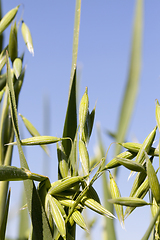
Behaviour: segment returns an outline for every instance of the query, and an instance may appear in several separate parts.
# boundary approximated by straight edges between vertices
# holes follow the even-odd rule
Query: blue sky
[[[53,0],[42,1],[20,0],[7,0],[2,2],[2,9],[4,14],[11,9],[21,3],[22,3],[17,16],[17,21],[20,19],[22,12],[25,23],[29,26],[33,40],[35,54],[34,58],[28,53],[19,30],[19,55],[25,50],[25,61],[27,68],[24,84],[20,97],[19,107],[18,111],[31,121],[37,128],[41,134],[46,134],[44,126],[44,118],[43,101],[45,97],[50,101],[49,110],[50,119],[47,125],[50,131],[46,129],[48,135],[61,136],[66,112],[72,56],[72,48],[74,19],[75,1]],[[102,1],[89,0],[82,2],[80,32],[78,56],[77,60],[80,77],[80,91],[79,96],[81,97],[87,85],[90,102],[90,110],[92,110],[97,100],[95,126],[89,147],[90,156],[93,156],[94,150],[96,143],[96,124],[100,123],[103,134],[104,143],[107,149],[112,140],[104,133],[107,129],[114,132],[117,127],[117,119],[119,112],[127,78],[129,62],[134,12],[136,0],[112,1],[100,0]],[[131,141],[135,139],[141,143],[154,127],[156,125],[155,116],[155,99],[160,100],[160,13],[160,1],[156,0],[152,1],[146,0],[144,7],[144,22],[141,77],[139,91],[134,111],[133,118],[127,136],[127,140]],[[142,237],[149,223],[150,214],[150,210],[147,208],[137,210],[126,221],[126,230],[122,230],[117,220],[117,239],[138,239]],[[36,147],[25,149],[27,158],[31,171],[43,174],[44,167],[43,162],[44,155],[41,149]],[[51,159],[45,159],[45,166],[50,165],[48,174],[52,181],[57,180],[57,167],[56,150],[55,146],[50,146]],[[129,172],[121,169],[118,180],[122,196],[128,195],[131,182],[127,182]],[[11,215],[16,216],[18,213],[17,201],[15,201],[17,185],[21,189],[22,183],[13,183],[11,207]],[[15,149],[14,154],[13,165],[19,166],[17,150]],[[100,179],[96,184],[100,194],[102,194]],[[15,223],[11,216],[8,233]],[[22,122],[19,123],[25,137],[29,136],[22,126]],[[6,30],[5,40],[8,41],[9,34],[9,30]],[[95,231],[100,234],[98,226]],[[15,226],[14,231],[14,235],[17,231]],[[14,213],[12,209],[17,209]],[[97,239],[94,235],[93,239]]]

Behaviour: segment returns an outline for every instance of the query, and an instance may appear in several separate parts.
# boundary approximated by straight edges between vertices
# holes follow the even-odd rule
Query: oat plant
[[[20,5],[9,11],[0,21],[0,44],[1,48],[0,61],[0,104],[1,108],[0,125],[0,240],[5,239],[7,221],[9,210],[11,189],[9,189],[9,181],[24,181],[24,186],[25,198],[24,205],[28,210],[31,221],[27,236],[21,237],[22,239],[51,240],[59,240],[63,239],[70,240],[76,240],[76,226],[79,225],[89,236],[91,228],[83,215],[84,209],[89,209],[103,216],[107,223],[103,235],[103,239],[116,239],[114,224],[114,218],[118,219],[122,227],[124,228],[125,220],[137,207],[150,206],[153,217],[147,230],[142,239],[148,239],[152,231],[152,239],[160,239],[160,194],[159,181],[157,174],[159,169],[154,169],[153,163],[155,158],[159,156],[159,148],[154,148],[153,144],[157,130],[160,129],[160,106],[157,99],[156,106],[156,118],[157,124],[141,144],[129,142],[125,142],[125,138],[136,96],[139,80],[141,56],[140,52],[141,48],[141,36],[143,1],[137,0],[137,4],[133,34],[130,69],[119,121],[118,129],[115,135],[116,145],[115,156],[110,162],[107,158],[107,154],[109,150],[105,150],[100,135],[100,131],[98,131],[99,139],[100,154],[91,161],[88,150],[88,145],[92,132],[95,114],[95,106],[90,112],[89,105],[89,99],[88,88],[85,89],[79,105],[77,102],[77,77],[76,73],[80,19],[81,4],[81,0],[76,0],[75,18],[71,74],[70,79],[68,101],[62,136],[57,137],[53,136],[42,136],[27,118],[21,114],[19,114],[25,126],[31,135],[31,137],[22,139],[20,134],[17,113],[19,97],[25,73],[24,58],[24,54],[18,56],[18,44],[17,33],[20,28],[25,43],[31,54],[34,55],[34,50],[30,30],[22,18],[17,24],[15,17],[20,7]],[[56,144],[57,148],[58,174],[58,180],[52,183],[48,177],[32,172],[25,157],[22,146],[38,145],[48,154],[47,144]],[[119,166],[124,166],[131,176],[136,175],[134,182],[131,188],[130,196],[126,197],[121,196],[121,191],[118,186],[116,178]],[[96,190],[93,185],[96,180],[101,177],[103,179],[105,199],[105,206],[103,206]],[[21,168],[12,165],[12,153],[14,144],[18,149]],[[3,49],[3,33],[7,27],[10,27],[10,35],[7,46]],[[145,202],[144,197],[150,192],[149,202]],[[121,152],[122,147],[127,150]],[[35,181],[38,181],[38,186],[35,185]],[[115,215],[113,212],[113,206],[115,210]]]

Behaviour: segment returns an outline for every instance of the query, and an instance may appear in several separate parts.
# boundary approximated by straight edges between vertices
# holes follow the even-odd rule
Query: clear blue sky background
[[[4,14],[11,9],[21,3],[23,3],[19,10],[17,17],[18,22],[23,11],[23,19],[29,27],[32,35],[35,54],[34,58],[28,53],[19,30],[19,55],[25,50],[25,61],[27,68],[24,84],[20,97],[19,107],[18,111],[31,121],[37,128],[41,134],[45,134],[61,137],[67,105],[72,55],[72,48],[74,19],[75,1],[53,0],[42,1],[20,0],[2,0],[2,8]],[[103,134],[104,143],[107,149],[112,140],[105,134],[106,129],[112,131],[116,131],[117,127],[117,119],[127,79],[135,4],[135,0],[125,1],[104,1],[89,0],[82,2],[80,32],[78,58],[77,62],[81,78],[80,85],[80,98],[84,92],[87,85],[88,89],[90,102],[90,110],[92,110],[97,100],[96,117],[95,122],[100,123]],[[146,0],[144,7],[144,22],[143,37],[142,66],[140,86],[132,121],[127,136],[127,140],[131,141],[134,137],[141,143],[154,127],[156,125],[155,116],[155,99],[160,99],[160,1],[156,0],[152,1]],[[118,219],[116,226],[118,240],[140,239],[148,226],[150,217],[150,210],[148,206],[143,209],[137,209],[126,221],[126,230],[121,229]],[[52,182],[57,179],[57,169],[56,146],[50,146],[51,158],[47,158],[44,165],[44,155],[41,149],[37,147],[33,147],[25,149],[26,155],[31,171],[44,174],[47,169],[50,165],[48,174]],[[8,226],[8,236],[12,230],[15,237],[17,231],[17,220],[15,221],[19,212],[20,196],[17,191],[22,189],[22,183],[12,183],[12,193],[10,223]],[[122,196],[127,196],[132,182],[127,182],[129,172],[121,168],[118,180],[118,182]],[[50,101],[49,108],[49,120],[45,129],[44,125],[44,97]],[[96,123],[89,147],[90,156],[93,156],[96,143]],[[94,240],[100,237],[101,220],[99,220],[93,235]],[[13,165],[19,166],[19,161],[16,148],[14,154]],[[102,197],[101,184],[100,179],[95,185]],[[29,136],[22,126],[22,122],[20,124],[24,138]],[[8,29],[5,36],[6,43],[10,35]],[[77,240],[82,239],[83,235],[82,230],[78,236]]]

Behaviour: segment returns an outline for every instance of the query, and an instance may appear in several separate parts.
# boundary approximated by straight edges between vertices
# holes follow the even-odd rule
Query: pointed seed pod
[[[130,159],[130,160],[134,158],[136,155],[136,153],[128,151],[124,151],[126,152],[123,152],[118,155],[116,155],[118,156],[114,158],[108,163],[107,164],[104,169],[104,170],[109,169],[111,169],[119,166],[122,165],[118,162],[117,157],[121,158]]]
[[[16,77],[18,79],[21,73],[22,69],[22,62],[20,58],[15,58],[14,62],[13,63],[13,68],[14,74]]]
[[[73,219],[76,223],[77,224],[82,228],[82,229],[87,230],[87,227],[84,219],[81,213],[77,210],[75,210],[72,214]]]
[[[17,29],[16,22],[15,20],[14,24],[11,25],[11,27],[9,39],[9,56],[12,62],[12,64],[15,59],[16,58],[17,58],[18,53],[17,38]]]
[[[139,198],[143,199],[146,195],[148,193],[150,186],[149,188],[148,178],[145,178],[147,179],[143,182],[142,183],[137,190],[133,196],[135,198]],[[131,213],[135,208],[136,207],[127,207],[125,212],[125,216],[129,216]]]
[[[6,46],[2,51],[0,55],[0,72],[4,66],[6,62],[6,51],[8,51],[8,46]]]
[[[144,159],[145,159],[145,155],[144,151],[148,154],[155,138],[157,127],[158,126],[156,126],[147,137],[144,141],[137,155],[135,160],[136,162],[143,163]]]
[[[21,140],[21,144],[24,145],[37,145],[50,144],[55,143],[62,140],[61,138],[50,136],[36,136],[34,137],[28,138]],[[7,145],[16,145],[17,143],[18,142],[14,142],[6,144]]]
[[[50,207],[52,216],[56,226],[59,232],[64,239],[66,239],[66,231],[65,222],[60,210],[57,204],[57,201],[55,201],[55,198],[48,194],[48,200]]]
[[[145,169],[142,164],[138,163],[134,161],[129,160],[124,158],[120,158],[118,157],[116,158],[119,163],[128,169],[129,169],[136,172],[143,172],[141,171],[145,172]]]
[[[112,198],[112,199],[121,197],[121,195],[118,187],[114,179],[111,174],[112,173],[109,173],[110,183],[110,190]],[[123,207],[119,205],[115,204],[114,203],[115,210],[117,214],[119,220],[122,227],[124,228],[124,220]]]
[[[30,53],[34,56],[34,51],[32,39],[30,31],[28,27],[24,22],[23,20],[22,23],[21,30],[24,41]]]
[[[21,73],[22,69],[22,62],[20,58],[15,58],[14,62],[13,63],[13,70],[16,77],[16,79],[18,79]]]
[[[79,176],[74,176],[76,177],[68,177],[64,179],[62,179],[58,181],[57,180],[54,184],[50,184],[52,185],[51,188],[50,188],[48,193],[52,195],[56,194],[71,188],[75,186],[80,184],[80,183],[84,181],[84,178]]]
[[[75,206],[75,204],[76,200],[73,200],[69,198],[64,196],[65,197],[61,196],[56,196],[57,200],[64,206],[68,207],[69,208],[73,208],[71,207]],[[79,203],[75,208],[76,209],[80,209],[78,210],[82,209],[81,210],[85,208],[80,204],[82,203]]]
[[[20,5],[18,5],[18,6],[9,11],[1,20],[0,23],[0,34],[2,34],[2,33],[8,26],[14,18],[16,15]]]
[[[118,197],[120,198],[110,199],[108,201],[114,204],[117,204],[125,206],[134,207],[141,207],[146,205],[150,205],[152,204],[148,203],[142,199],[138,198],[130,197]]]
[[[89,105],[88,91],[87,86],[84,94],[82,97],[82,98],[80,102],[79,111],[79,117],[80,133],[80,138],[81,140],[83,130],[84,128],[87,117]]]
[[[158,205],[160,202],[160,188],[158,179],[156,173],[152,164],[147,154],[145,154],[146,158],[146,161],[148,179],[149,185],[153,195]]]
[[[29,132],[33,137],[40,136],[41,136],[37,129],[36,129],[30,121],[21,114],[19,112],[19,116],[20,115],[22,119],[24,124],[25,124],[25,126]],[[48,146],[42,145],[41,144],[42,149],[46,152],[47,155],[49,155],[49,151],[47,147]]]
[[[98,213],[99,214],[100,214],[109,218],[116,218],[111,212],[106,209],[100,204],[98,202],[91,198],[85,197],[83,197],[82,199],[82,203],[85,204],[83,205]]]
[[[49,225],[51,229],[52,233],[54,230],[54,224],[51,212],[51,210],[48,199],[48,195],[46,195],[45,202],[45,211],[48,219]]]
[[[147,173],[145,172],[139,172],[136,176],[133,183],[131,191],[129,196],[132,197],[136,194],[135,193],[140,186],[144,181],[147,175]]]
[[[86,144],[88,143],[92,132],[93,126],[95,115],[95,109],[96,105],[90,114],[88,109],[88,112],[84,128],[82,134],[82,139]]]
[[[89,157],[87,149],[85,143],[81,140],[79,140],[79,151],[80,159],[84,175],[88,175],[89,173]]]
[[[69,170],[67,157],[65,153],[62,145],[58,146],[60,145],[57,143],[57,147],[58,163],[58,170],[60,174],[60,177],[63,178],[67,177],[68,175]]]
[[[64,219],[65,217],[66,219],[66,214],[64,208],[60,202],[55,198],[54,199],[54,200],[58,207]]]
[[[82,133],[81,139],[86,145],[88,143],[89,139],[89,109],[88,111],[85,123]]]
[[[155,221],[154,231],[154,235],[153,235],[155,240],[156,240],[160,239],[160,214],[157,218],[156,223]],[[155,198],[153,197],[152,203],[153,203],[151,206],[151,208],[152,216],[155,217],[157,213],[157,211],[159,208],[159,207],[156,202]]]
[[[127,142],[125,143],[119,143],[121,146],[129,150],[130,151],[134,151],[132,152],[138,153],[140,149],[142,146],[143,145],[139,143]],[[155,156],[159,156],[159,152],[158,149],[157,149],[153,147],[151,147],[148,153],[148,155]]]

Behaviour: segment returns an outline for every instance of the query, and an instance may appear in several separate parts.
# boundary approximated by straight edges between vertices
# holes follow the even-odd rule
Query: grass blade
[[[73,45],[72,54],[72,64],[70,80],[70,91],[71,89],[72,83],[74,78],[77,62],[78,46],[79,38],[80,22],[81,5],[81,0],[76,0],[75,14],[74,27]]]
[[[149,237],[155,224],[158,217],[160,213],[160,208],[159,208],[156,214],[150,223],[150,224],[145,234],[144,235],[141,240],[148,240]]]
[[[69,95],[68,100],[68,104],[65,121],[63,132],[63,137],[70,137],[72,140],[73,141],[75,137],[77,126],[77,113],[76,94],[76,70],[77,60],[78,46],[79,36],[80,20],[81,0],[76,0],[75,16],[74,29],[73,43],[72,58],[72,63],[70,80]],[[63,147],[68,158],[71,150],[71,143],[67,141],[63,141]]]
[[[25,209],[21,208],[20,211],[19,227],[19,233],[18,235],[19,239],[28,239],[28,234],[29,222],[28,213],[27,209]],[[21,207],[25,205],[26,204],[26,200],[24,191],[22,191],[21,198]]]
[[[72,83],[71,89],[69,95],[67,110],[66,115],[64,127],[63,132],[63,137],[70,137],[73,142],[76,134],[77,126],[77,111],[76,94],[76,70],[74,76]],[[67,158],[69,157],[71,150],[71,142],[67,141],[62,141],[63,147],[67,156]]]
[[[0,240],[4,240],[5,239],[5,235],[7,222],[8,214],[9,206],[10,198],[10,194],[11,190],[10,189],[8,195],[5,208],[4,213],[3,219],[2,223],[0,227]]]
[[[102,239],[105,240],[116,240],[116,234],[114,224],[115,220],[114,219],[106,218],[101,219],[103,220],[102,225],[103,223]],[[111,194],[109,186],[109,183],[106,174],[106,172],[104,172],[102,176],[103,194],[104,207],[109,210],[113,215],[114,211],[114,207],[113,204],[109,203],[108,200],[109,199],[111,198]],[[98,153],[99,153],[97,157],[97,161],[103,157],[104,157],[105,153],[104,147],[102,139],[100,126],[98,125],[97,129],[98,141],[98,145],[99,149]]]
[[[134,27],[133,32],[132,45],[130,63],[128,79],[125,92],[123,101],[120,113],[120,117],[118,125],[118,128],[116,136],[117,136],[116,141],[119,142],[123,142],[127,131],[135,102],[137,94],[138,89],[140,72],[141,60],[141,52],[142,32],[142,20],[143,4],[143,0],[137,0],[136,12],[135,13]],[[116,146],[116,155],[120,153],[121,146],[117,145]]]
[[[2,52],[3,47],[4,37],[3,33],[1,34],[0,35],[0,52]],[[2,5],[1,0],[0,1],[0,21],[2,18]]]
[[[14,166],[6,166],[2,165],[1,167],[0,165],[0,181],[19,181],[29,179],[37,181],[41,181],[46,180],[47,177],[38,174],[32,173],[27,169],[23,168],[18,168]]]
[[[26,180],[25,182],[24,180],[24,185],[27,202],[29,213],[31,217],[33,228],[33,232],[36,239],[45,240],[51,240],[52,236],[49,227],[47,218],[42,205],[35,186],[33,181]],[[16,106],[16,102],[13,85],[12,76],[9,61],[8,54],[6,54],[7,56],[7,84],[9,91],[9,100],[11,108],[11,116],[14,129],[18,148],[21,166],[29,170],[29,168],[24,155],[20,141],[18,124],[17,111]],[[41,229],[41,231],[38,230]]]

